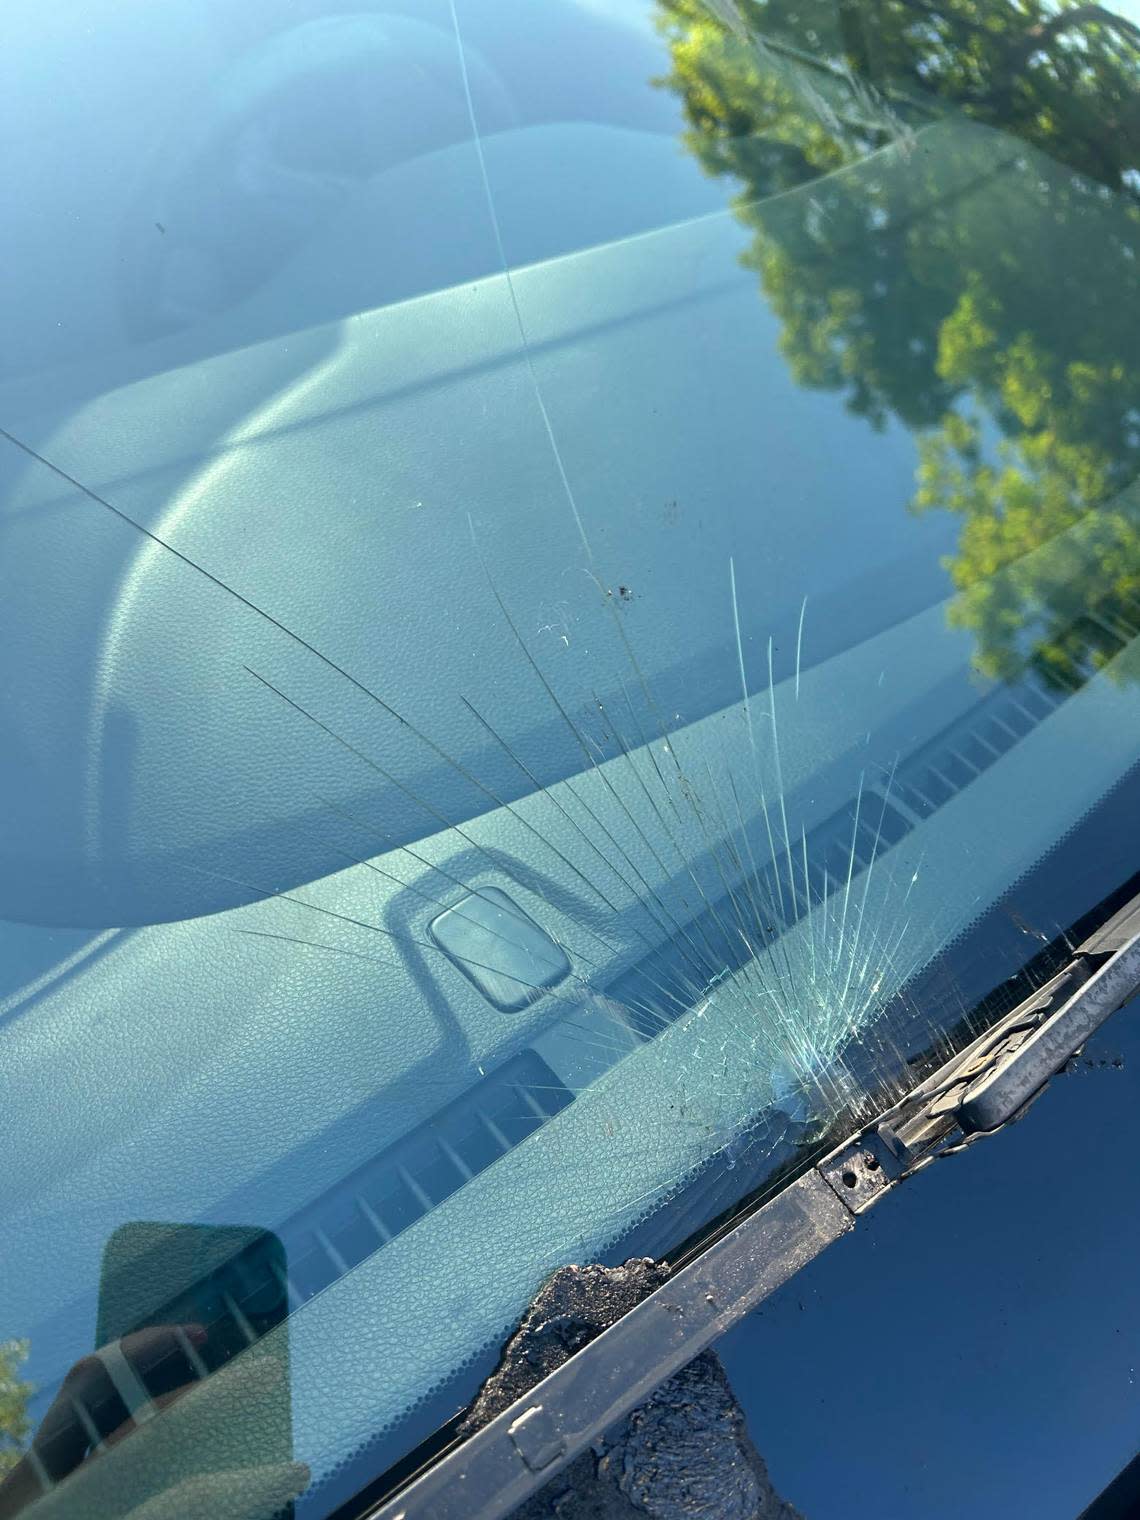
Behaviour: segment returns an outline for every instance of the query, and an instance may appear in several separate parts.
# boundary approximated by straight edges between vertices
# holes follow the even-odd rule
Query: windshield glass
[[[0,1220],[0,1513],[127,1515],[166,1493],[215,1513],[328,1515],[466,1403],[544,1276],[563,1263],[666,1255],[818,1142],[908,1087],[918,1064],[977,1031],[978,999],[1027,968],[1131,874],[1121,788],[1137,761],[1140,606],[1140,110],[1137,27],[1098,6],[982,0],[392,0],[339,13],[323,0],[8,3],[2,97],[10,167],[0,377],[0,674],[5,827],[0,834]],[[1096,817],[1099,843],[1076,868],[1054,853]]]

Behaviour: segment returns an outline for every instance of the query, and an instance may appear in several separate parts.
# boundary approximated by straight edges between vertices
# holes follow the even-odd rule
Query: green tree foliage
[[[31,1432],[31,1423],[28,1411],[29,1401],[34,1390],[31,1384],[20,1378],[19,1373],[27,1357],[29,1348],[26,1340],[13,1340],[0,1343],[0,1481],[19,1461]]]
[[[850,409],[878,428],[894,417],[916,431],[921,451],[914,510],[949,510],[963,520],[958,551],[947,564],[957,594],[950,616],[976,634],[980,668],[1007,677],[1031,660],[1051,680],[1070,685],[1120,645],[1120,631],[1140,618],[1140,498],[1130,491],[1140,463],[1140,32],[1096,5],[1072,4],[1055,12],[1032,0],[665,0],[658,0],[673,67],[665,81],[683,100],[689,147],[707,171],[736,182],[734,209],[753,234],[745,259],[781,320],[783,353],[800,384],[842,392]]]

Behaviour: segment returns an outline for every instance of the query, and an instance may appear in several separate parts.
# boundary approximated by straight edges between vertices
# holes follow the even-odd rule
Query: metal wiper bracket
[[[1132,903],[1086,942],[1060,972],[853,1140],[820,1162],[818,1171],[852,1212],[859,1214],[892,1186],[941,1156],[951,1154],[1019,1119],[1102,1023],[1140,990],[1140,906]]]

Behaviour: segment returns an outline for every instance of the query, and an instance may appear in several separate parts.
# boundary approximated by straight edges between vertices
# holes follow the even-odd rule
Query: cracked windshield
[[[0,1219],[0,1516],[328,1515],[429,1439],[474,1397],[538,1287],[561,1265],[669,1256],[877,1112],[1064,961],[1074,927],[1128,879],[1140,675],[1140,11],[1017,0],[390,0],[341,12],[322,0],[64,0],[48,9],[8,0],[0,95],[9,152],[0,380],[2,827],[0,834]],[[1098,841],[1061,872],[1050,858],[1092,828]]]

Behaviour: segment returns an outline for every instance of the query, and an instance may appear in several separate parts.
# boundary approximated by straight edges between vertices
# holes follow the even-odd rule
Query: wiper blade
[[[859,1135],[821,1162],[818,1168],[853,1213],[861,1212],[893,1184],[913,1174],[932,1160],[958,1151],[1018,1120],[1105,1020],[1140,990],[1140,903],[1129,904],[1084,943],[1055,976]]]

